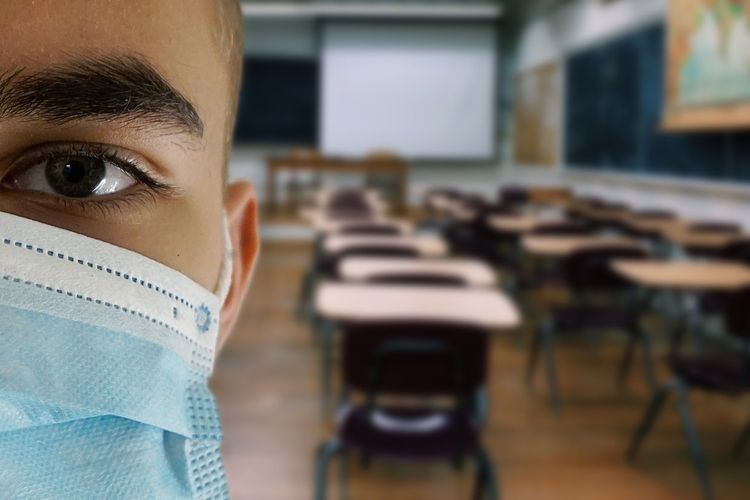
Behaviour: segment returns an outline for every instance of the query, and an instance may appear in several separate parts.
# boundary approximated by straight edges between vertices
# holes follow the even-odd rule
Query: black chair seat
[[[630,310],[615,306],[575,306],[570,306],[555,308],[552,316],[557,333],[564,333],[564,331],[579,330],[583,329],[587,330],[616,329],[629,330],[633,327],[636,320],[636,315]]]
[[[674,374],[690,386],[708,390],[729,393],[742,393],[750,390],[750,368],[741,361],[737,356],[697,357],[678,355],[672,355],[667,358],[667,362]]]
[[[376,412],[370,413],[365,407],[353,406],[345,408],[340,414],[339,429],[339,437],[343,445],[350,450],[366,453],[373,457],[396,461],[413,461],[426,462],[451,460],[455,456],[465,456],[475,452],[479,445],[478,432],[465,415],[459,416],[452,412],[386,408],[381,407]]]

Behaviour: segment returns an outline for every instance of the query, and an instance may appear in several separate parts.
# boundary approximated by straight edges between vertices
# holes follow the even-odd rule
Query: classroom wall
[[[566,185],[573,187],[577,192],[618,200],[641,208],[660,207],[674,210],[687,217],[704,220],[717,218],[735,220],[750,229],[750,185],[702,181],[680,177],[600,173],[569,169],[563,164],[552,170],[516,165],[508,161],[501,170],[500,181],[504,183]],[[606,3],[595,0],[578,0],[533,21],[524,29],[518,45],[516,74],[553,61],[563,61],[567,55],[635,30],[665,17],[667,0],[622,0]]]
[[[245,53],[249,56],[272,57],[297,57],[316,58],[317,40],[315,21],[308,19],[278,18],[255,19],[245,20]],[[422,195],[428,189],[438,186],[448,186],[482,193],[489,197],[496,195],[500,169],[499,163],[490,162],[472,165],[444,164],[434,165],[428,164],[412,165],[410,171],[410,202],[415,205],[420,204]],[[235,178],[248,178],[255,184],[257,193],[261,200],[265,200],[265,157],[270,154],[284,154],[285,148],[241,145],[234,148],[230,165],[230,177]],[[356,182],[353,178],[332,179],[339,183]],[[502,65],[501,74],[508,72],[507,65]]]
[[[244,42],[245,54],[250,56],[299,57],[312,59],[317,57],[317,48],[315,24],[313,20],[306,19],[282,18],[272,19],[245,19],[245,38]]]

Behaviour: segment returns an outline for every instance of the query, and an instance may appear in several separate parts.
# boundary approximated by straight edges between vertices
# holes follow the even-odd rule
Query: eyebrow
[[[34,73],[28,73],[22,68],[0,74],[0,120],[14,118],[39,120],[58,125],[85,120],[120,123],[142,130],[156,129],[164,132],[187,134],[196,138],[203,137],[204,125],[192,103],[178,91],[150,64],[141,56],[123,55],[80,59],[49,67]]]

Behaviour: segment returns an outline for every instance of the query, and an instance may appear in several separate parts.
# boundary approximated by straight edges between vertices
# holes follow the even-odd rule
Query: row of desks
[[[479,326],[498,331],[515,329],[523,319],[513,300],[492,285],[497,282],[495,272],[482,263],[464,259],[445,259],[449,247],[437,236],[411,235],[411,225],[405,222],[383,218],[382,222],[389,222],[403,229],[401,236],[351,236],[332,234],[344,224],[357,224],[362,222],[352,221],[318,225],[318,230],[327,235],[322,244],[323,252],[335,254],[353,246],[406,246],[416,249],[423,259],[391,259],[358,257],[346,259],[340,269],[341,282],[325,282],[320,285],[315,296],[315,309],[318,315],[331,322],[416,321],[450,322]],[[690,294],[701,292],[731,292],[750,286],[750,267],[740,264],[711,260],[648,260],[644,261],[615,261],[612,268],[623,277],[644,288]],[[528,234],[542,225],[567,221],[563,216],[531,213],[516,215],[490,216],[487,225],[501,232],[518,234],[523,254],[535,258],[561,260],[580,250],[614,247],[640,249],[646,248],[644,241],[635,238],[613,235],[577,236],[537,236]],[[461,274],[472,288],[435,288],[420,286],[369,285],[362,283],[375,275],[399,273],[431,273]]]
[[[532,210],[517,216],[496,215],[487,217],[487,225],[495,230],[508,233],[527,234],[546,224],[562,223],[568,220],[559,213],[573,210],[589,219],[606,223],[616,224],[644,233],[650,233],[680,247],[698,251],[717,251],[731,244],[744,241],[750,241],[750,235],[733,230],[713,230],[709,231],[696,229],[697,222],[677,218],[657,217],[648,217],[631,211],[624,207],[593,207],[585,203],[574,200],[568,201],[558,200],[553,203],[546,202],[542,205],[535,206]],[[437,195],[428,199],[428,208],[459,222],[472,220],[479,213],[478,209],[466,204],[460,199]],[[553,209],[550,213],[550,208],[557,209],[558,216]]]

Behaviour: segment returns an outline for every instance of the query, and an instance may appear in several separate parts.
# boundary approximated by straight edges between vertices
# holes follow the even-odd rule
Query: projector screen
[[[495,157],[497,139],[495,131],[497,51],[495,27],[491,24],[399,23],[378,23],[331,21],[322,27],[321,147],[327,155],[362,155],[374,150],[391,150],[411,160],[489,160]]]

